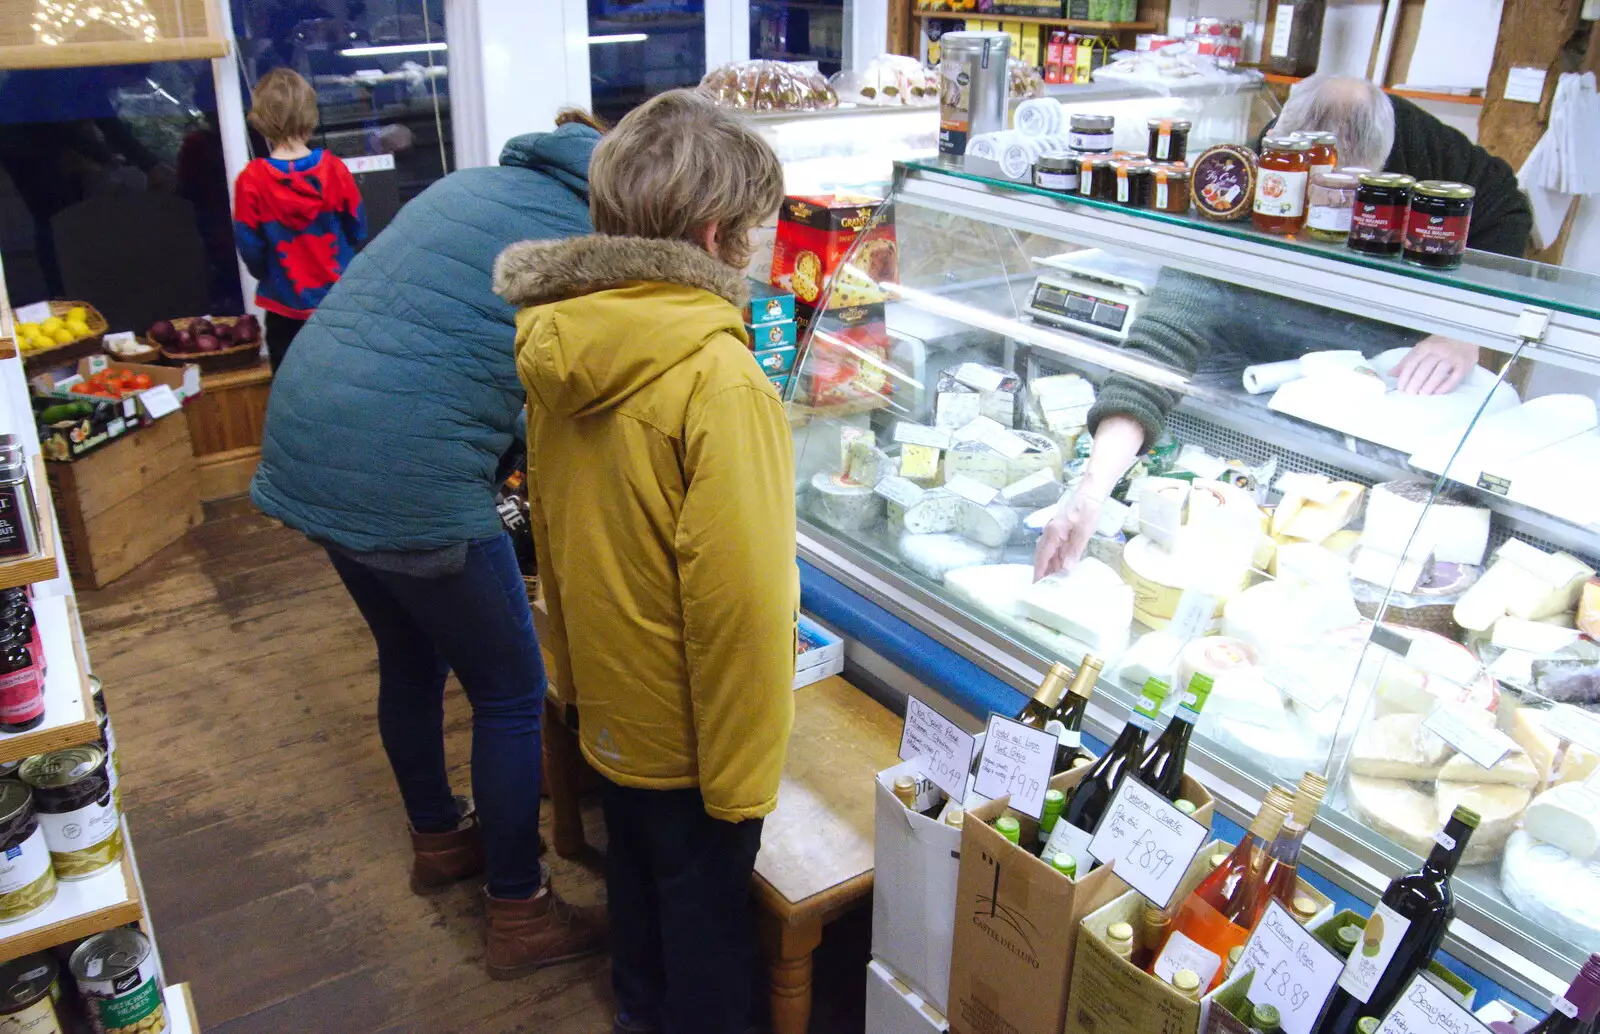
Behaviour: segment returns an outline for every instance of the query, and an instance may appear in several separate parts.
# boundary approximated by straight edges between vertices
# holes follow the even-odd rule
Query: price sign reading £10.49
[[[976,793],[991,800],[1010,795],[1010,809],[1037,818],[1042,815],[1044,797],[1053,766],[1058,740],[1056,734],[1031,728],[1013,720],[991,714],[976,780],[973,788]]]
[[[1252,934],[1235,969],[1236,973],[1255,972],[1247,996],[1254,1005],[1272,1005],[1279,1010],[1283,1034],[1310,1034],[1344,967],[1343,960],[1297,922],[1277,901],[1272,901]]]
[[[898,757],[904,761],[921,758],[923,773],[949,797],[959,803],[964,797],[976,737],[965,732],[938,712],[913,696],[907,698],[907,708]]]
[[[1207,827],[1174,808],[1171,803],[1134,777],[1124,779],[1089,845],[1089,853],[1102,863],[1113,865],[1115,875],[1155,903],[1167,908],[1192,862],[1209,837]]]

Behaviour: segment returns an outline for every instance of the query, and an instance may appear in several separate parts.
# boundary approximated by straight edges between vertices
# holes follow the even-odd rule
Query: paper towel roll
[[[1275,390],[1285,384],[1305,376],[1305,372],[1299,359],[1247,366],[1243,373],[1243,386],[1249,394],[1259,394]]]

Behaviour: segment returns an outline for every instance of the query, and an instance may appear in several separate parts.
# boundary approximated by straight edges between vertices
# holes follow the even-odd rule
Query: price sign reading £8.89
[[[1272,1005],[1279,1010],[1283,1034],[1310,1034],[1344,967],[1343,960],[1297,922],[1277,901],[1272,901],[1248,941],[1234,972],[1254,971],[1247,998],[1254,1005]]]
[[[907,708],[898,757],[905,762],[920,757],[924,774],[949,797],[958,802],[964,797],[975,739],[935,710],[913,696],[907,698]]]
[[[1058,738],[1050,732],[1034,729],[1000,715],[991,715],[977,775],[973,788],[976,793],[991,800],[1010,794],[1010,809],[1037,818],[1042,815],[1044,797],[1052,771]]]
[[[1089,845],[1089,853],[1102,863],[1114,865],[1114,874],[1153,902],[1167,908],[1188,869],[1210,834],[1207,827],[1174,808],[1171,803],[1135,778],[1124,779]]]

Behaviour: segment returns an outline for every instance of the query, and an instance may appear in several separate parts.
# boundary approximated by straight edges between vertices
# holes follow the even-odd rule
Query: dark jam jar
[[[1188,139],[1192,124],[1186,120],[1162,119],[1150,119],[1147,123],[1149,132],[1148,155],[1149,160],[1161,162],[1181,162],[1186,160]]]
[[[1393,173],[1365,173],[1360,176],[1351,218],[1351,228],[1347,243],[1348,248],[1370,255],[1389,256],[1400,254],[1414,181],[1411,177]]]
[[[1109,199],[1128,207],[1149,207],[1151,176],[1151,166],[1131,162],[1116,162],[1114,166],[1114,174],[1110,179],[1114,189],[1114,196]]]
[[[45,710],[42,679],[20,629],[13,627],[0,629],[0,732],[22,732],[36,727],[43,721]]]
[[[1474,187],[1461,183],[1429,180],[1417,183],[1413,190],[1409,215],[1406,220],[1403,245],[1403,259],[1414,264],[1436,269],[1453,269],[1460,265],[1466,248],[1475,193]]]
[[[1114,115],[1074,114],[1070,117],[1068,141],[1070,150],[1083,154],[1108,154],[1112,153],[1115,121]]]
[[[1188,212],[1191,203],[1190,174],[1187,169],[1157,165],[1151,169],[1151,183],[1149,208],[1172,214],[1183,214]]]
[[[1103,186],[1106,179],[1110,175],[1111,159],[1084,155],[1080,159],[1077,192],[1084,197],[1094,197],[1096,188]]]
[[[1062,193],[1075,192],[1078,188],[1080,159],[1073,155],[1046,155],[1038,158],[1034,163],[1033,180],[1036,187]]]

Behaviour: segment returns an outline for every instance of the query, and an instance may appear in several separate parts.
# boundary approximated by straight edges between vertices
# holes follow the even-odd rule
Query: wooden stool
[[[561,858],[573,858],[585,852],[587,847],[581,811],[581,796],[586,790],[597,788],[599,777],[583,758],[578,740],[576,708],[568,706],[560,697],[560,687],[552,682],[548,684],[542,723],[543,763],[544,786],[552,805],[552,847]],[[536,633],[542,642],[548,640],[548,612],[539,591],[538,579],[525,577]],[[547,674],[552,668],[551,656],[540,647]]]
[[[769,972],[772,1034],[807,1034],[812,998],[812,953],[820,942],[823,926],[869,900],[873,880],[874,836],[874,778],[877,772],[896,763],[901,723],[891,712],[836,675],[797,691],[795,723],[776,810],[767,817],[752,884],[760,938]]]

